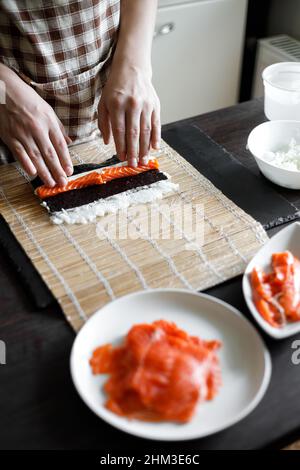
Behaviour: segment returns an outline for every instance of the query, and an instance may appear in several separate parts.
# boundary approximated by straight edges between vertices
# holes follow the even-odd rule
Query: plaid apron
[[[0,61],[15,71],[25,81],[32,86],[39,95],[50,104],[65,127],[67,133],[76,143],[89,139],[97,130],[97,107],[103,87],[107,79],[108,71],[116,42],[119,23],[120,0],[0,0]]]

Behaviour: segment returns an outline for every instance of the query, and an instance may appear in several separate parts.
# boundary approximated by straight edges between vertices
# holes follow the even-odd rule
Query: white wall
[[[300,0],[272,0],[271,5],[270,17],[269,21],[268,30],[268,35],[287,34],[295,38],[300,40]]]

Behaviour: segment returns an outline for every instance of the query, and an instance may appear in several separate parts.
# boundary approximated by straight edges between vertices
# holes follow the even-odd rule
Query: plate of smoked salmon
[[[263,397],[268,386],[271,374],[271,363],[270,356],[255,328],[235,309],[222,301],[206,295],[184,290],[168,289],[157,289],[130,294],[110,302],[90,318],[77,335],[72,348],[70,363],[72,379],[79,394],[88,407],[98,416],[115,427],[131,434],[149,439],[173,441],[200,438],[224,429],[242,419],[254,409]]]
[[[249,264],[246,269],[243,279],[243,290],[246,302],[255,319],[259,324],[268,334],[277,339],[285,338],[291,336],[300,332],[300,223],[296,222],[283,229],[268,241],[259,251]]]

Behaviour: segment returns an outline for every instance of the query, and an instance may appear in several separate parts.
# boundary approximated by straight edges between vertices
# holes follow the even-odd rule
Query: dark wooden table
[[[7,365],[0,365],[0,449],[96,449],[100,454],[120,450],[128,451],[183,452],[199,451],[203,449],[243,449],[269,447],[278,448],[300,437],[300,373],[300,368],[291,364],[291,339],[280,342],[264,337],[273,357],[273,371],[271,384],[265,398],[253,413],[240,423],[209,438],[181,443],[158,443],[136,438],[116,430],[96,417],[80,400],[72,384],[69,371],[69,357],[74,335],[56,304],[45,310],[37,310],[2,252],[0,258],[0,340],[5,341],[7,350]],[[257,168],[245,148],[248,132],[256,125],[264,120],[261,101],[257,100],[181,122],[191,122],[202,129],[215,140],[237,156],[250,170],[257,173]],[[232,304],[248,315],[241,291],[241,279],[237,278],[209,291],[214,295]],[[282,190],[282,194],[299,207],[300,203],[299,192],[291,192]],[[278,383],[282,385],[279,393]]]

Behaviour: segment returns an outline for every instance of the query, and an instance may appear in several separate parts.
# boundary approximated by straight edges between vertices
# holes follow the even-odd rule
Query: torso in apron
[[[74,141],[82,141],[97,130],[97,107],[101,92],[107,78],[108,68],[112,57],[118,31],[120,0],[84,0],[80,1],[50,0],[2,0],[0,4],[0,61],[14,70],[36,90],[38,94],[50,104],[65,127],[67,133]]]

